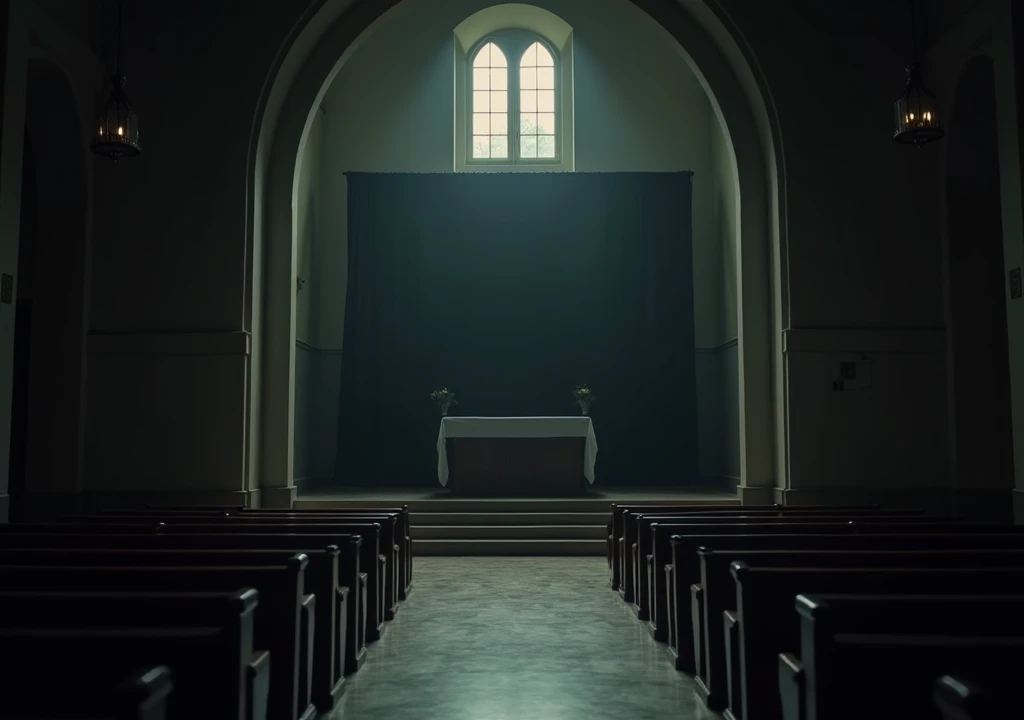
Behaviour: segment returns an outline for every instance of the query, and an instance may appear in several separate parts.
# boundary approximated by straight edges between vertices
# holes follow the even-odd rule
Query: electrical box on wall
[[[865,356],[841,361],[839,365],[839,375],[833,382],[833,391],[839,391],[862,390],[872,387],[872,374],[871,361]]]

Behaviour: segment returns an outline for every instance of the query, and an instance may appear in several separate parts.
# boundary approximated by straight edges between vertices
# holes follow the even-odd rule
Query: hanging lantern
[[[112,78],[112,87],[110,96],[99,118],[97,132],[91,144],[91,148],[94,153],[107,157],[115,161],[123,157],[134,157],[140,154],[138,117],[132,109],[124,91],[125,77],[115,74]]]
[[[941,139],[944,135],[944,131],[939,120],[937,102],[934,96],[924,85],[920,77],[920,64],[916,61],[907,66],[907,81],[903,94],[894,102],[895,127],[893,138],[897,142],[904,144],[920,145]]]
[[[117,19],[117,65],[116,72],[111,78],[112,86],[109,98],[98,120],[96,134],[91,143],[91,150],[96,154],[107,157],[115,161],[123,157],[134,157],[140,154],[138,117],[132,109],[124,90],[126,78],[121,72],[122,4],[119,0]]]

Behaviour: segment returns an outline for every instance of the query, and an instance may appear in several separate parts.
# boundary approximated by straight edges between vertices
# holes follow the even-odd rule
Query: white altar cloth
[[[588,482],[592,484],[595,478],[594,469],[598,448],[591,418],[584,416],[564,417],[444,417],[441,421],[437,443],[438,463],[438,478],[441,485],[446,487],[449,477],[446,438],[531,438],[582,437],[586,438],[584,450],[584,474]]]

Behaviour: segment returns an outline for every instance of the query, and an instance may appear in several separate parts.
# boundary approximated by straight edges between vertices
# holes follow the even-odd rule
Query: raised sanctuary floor
[[[611,503],[640,503],[739,504],[735,492],[725,492],[719,488],[668,489],[664,488],[591,490],[584,495],[568,498],[466,498],[451,494],[444,489],[386,490],[363,488],[346,488],[302,493],[294,505],[298,508],[372,507],[405,504],[409,505],[411,536],[417,556],[467,556],[471,555],[516,556],[605,556],[608,515]]]
[[[348,720],[444,718],[448,720],[636,720],[712,718],[719,716],[705,709],[693,692],[693,679],[677,672],[643,626],[607,584],[607,566],[602,558],[416,558],[416,589],[383,638],[369,652],[366,664],[350,681],[334,717]]]

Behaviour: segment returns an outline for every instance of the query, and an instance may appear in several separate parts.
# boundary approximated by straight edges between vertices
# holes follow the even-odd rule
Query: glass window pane
[[[493,43],[488,43],[479,50],[473,61],[474,68],[485,68],[490,67],[490,50],[493,46]]]
[[[490,78],[490,89],[495,90],[506,90],[508,86],[508,72],[507,68],[498,68],[489,70]]]
[[[490,158],[490,138],[487,136],[474,136],[473,141],[473,157],[478,159],[481,158]]]
[[[537,156],[540,158],[555,158],[555,137],[551,135],[542,135],[537,137]]]
[[[507,113],[490,113],[490,133],[494,135],[505,135],[508,131],[508,117]]]
[[[537,65],[538,53],[538,44],[534,43],[527,49],[522,57],[520,65],[523,67],[534,67]]]
[[[535,43],[534,46],[537,56],[537,60],[536,65],[544,67],[554,67],[554,59],[550,52],[546,47],[539,43]]]
[[[550,67],[542,67],[537,69],[537,87],[541,89],[552,89],[555,87],[554,82],[554,68]]]
[[[555,134],[555,117],[553,113],[539,113],[537,116],[537,120],[538,134]]]
[[[490,124],[489,115],[485,113],[473,113],[473,129],[472,131],[474,135],[485,135],[490,133]]]
[[[490,110],[489,103],[489,93],[486,91],[473,91],[473,112],[487,112]]]
[[[554,90],[541,90],[537,92],[537,110],[541,112],[551,113],[555,112],[555,95]]]
[[[536,112],[538,109],[538,95],[537,91],[531,90],[522,90],[521,95],[520,108],[522,112]]]
[[[496,91],[492,90],[490,93],[490,110],[494,112],[508,112],[508,92],[503,90],[501,91]]]
[[[507,68],[507,61],[505,55],[498,46],[493,43],[489,43],[490,49],[490,67],[495,68]]]
[[[537,85],[537,68],[521,68],[521,76],[520,85],[521,89],[536,89]]]
[[[507,136],[503,135],[501,136],[490,136],[490,158],[508,158],[508,149]]]
[[[473,71],[473,91],[479,91],[488,90],[490,87],[490,73],[493,72],[486,69],[476,68]]]
[[[520,141],[520,156],[524,158],[536,158],[538,149],[537,138],[534,136],[523,136]]]
[[[537,133],[537,113],[520,113],[520,133],[523,135],[532,135]]]

